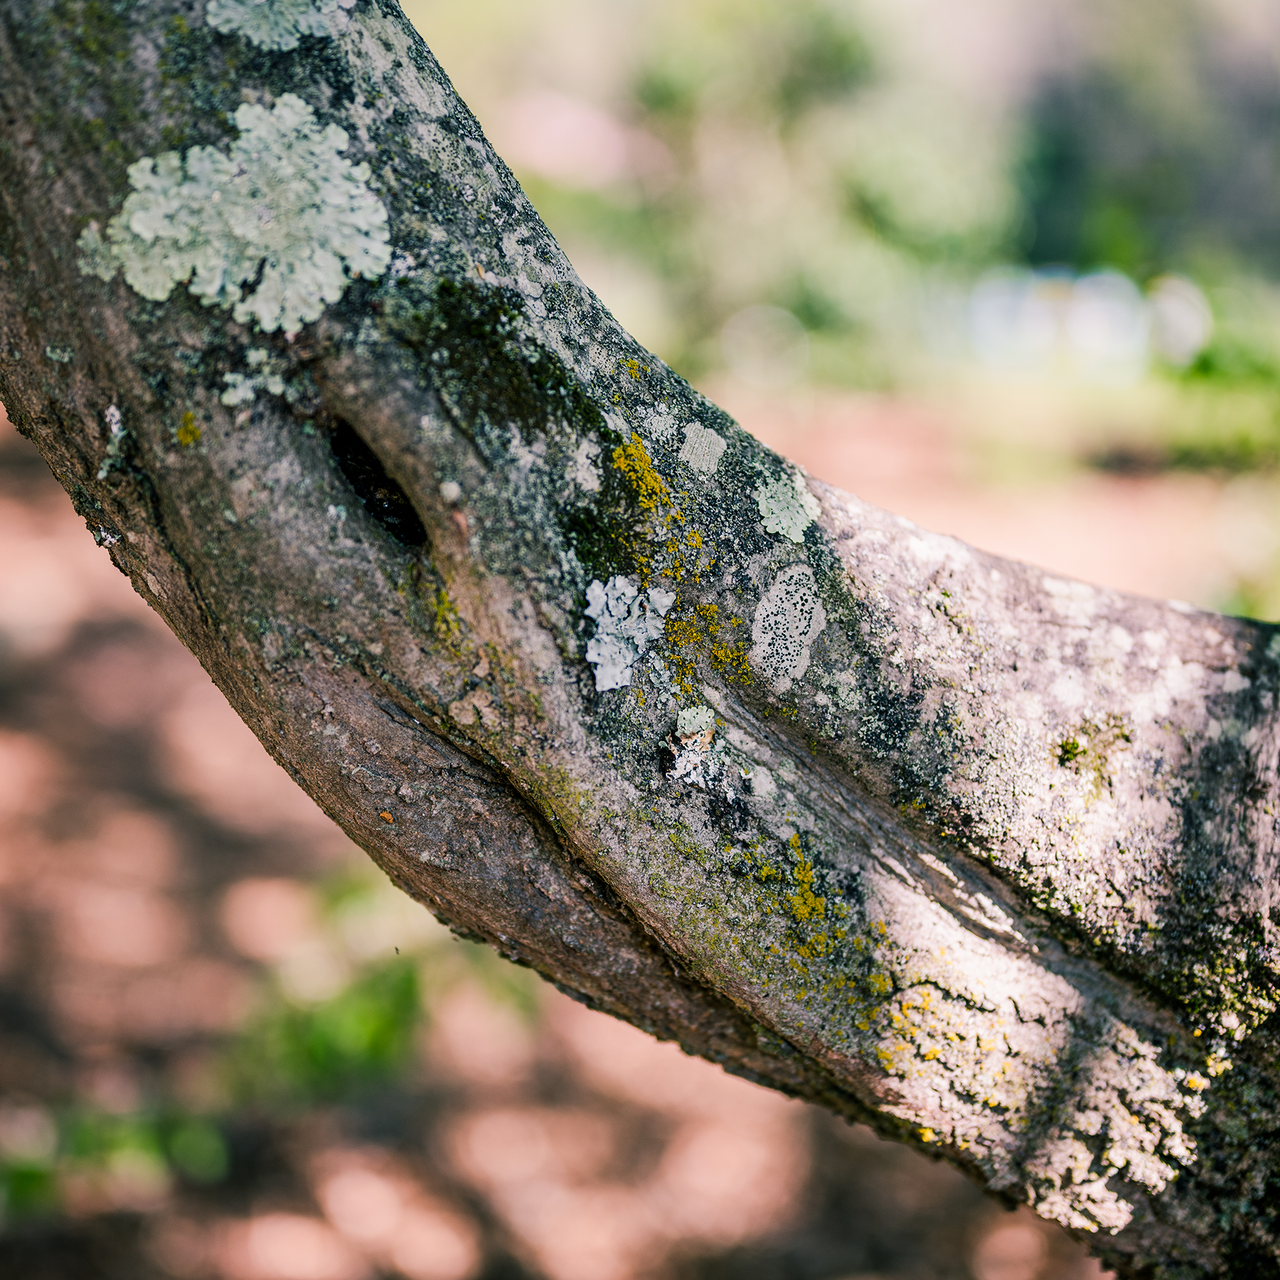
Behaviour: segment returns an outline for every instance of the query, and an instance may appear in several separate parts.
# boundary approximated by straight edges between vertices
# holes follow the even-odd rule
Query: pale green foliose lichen
[[[783,536],[796,543],[803,542],[805,533],[809,526],[820,513],[820,507],[805,483],[803,476],[798,474],[787,474],[776,480],[765,480],[755,494],[758,510],[766,532]]]
[[[713,710],[705,706],[694,706],[680,711],[677,716],[675,733],[678,739],[684,740],[702,736],[713,728],[715,719]]]
[[[107,280],[122,266],[128,284],[145,298],[161,302],[182,282],[206,305],[229,306],[237,322],[255,321],[263,332],[295,332],[342,296],[350,277],[382,275],[390,261],[386,208],[367,185],[369,169],[341,157],[349,138],[336,124],[320,129],[309,106],[293,94],[283,94],[273,109],[245,103],[233,117],[241,132],[228,153],[206,146],[141,159],[127,170],[133,190],[102,236],[93,224],[80,236],[81,271]]]
[[[712,745],[715,738],[715,716],[710,707],[695,706],[681,710],[677,715],[674,735],[671,744],[675,757],[667,775],[671,780],[680,780],[708,791],[720,779],[720,789],[727,798],[734,799],[734,793],[726,779],[722,753],[713,752]]]
[[[344,31],[349,21],[349,11],[357,0],[208,0],[206,14],[209,25],[222,34],[240,34],[258,46],[269,50],[284,51],[295,49],[302,35],[330,37]]]
[[[596,633],[587,646],[587,659],[595,669],[595,688],[604,691],[630,685],[633,666],[652,642],[663,633],[663,619],[675,600],[675,594],[654,587],[643,593],[625,576],[614,576],[605,584],[595,580],[588,586],[586,615],[596,622]]]

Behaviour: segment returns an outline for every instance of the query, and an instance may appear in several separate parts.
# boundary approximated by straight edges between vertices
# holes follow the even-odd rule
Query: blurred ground
[[[31,447],[0,424],[0,1228],[0,1275],[18,1280],[499,1280],[658,1280],[1083,1280],[1101,1273],[1065,1235],[1025,1213],[1006,1214],[954,1172],[808,1107],[750,1085],[586,1009],[479,948],[456,940],[389,885],[270,760],[189,656],[108,563]],[[795,439],[824,459],[915,498],[918,519],[944,494],[959,519],[982,508],[947,469],[928,422],[875,403],[854,409],[832,402]],[[835,452],[820,443],[845,411],[853,424]],[[928,483],[902,485],[924,457],[931,458]]]

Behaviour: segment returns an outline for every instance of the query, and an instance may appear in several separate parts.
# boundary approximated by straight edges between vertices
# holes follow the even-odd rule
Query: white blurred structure
[[[973,351],[988,368],[1023,374],[1063,374],[1096,383],[1125,386],[1143,377],[1154,354],[1175,367],[1186,366],[1204,347],[1212,333],[1212,313],[1203,293],[1189,279],[1164,275],[1153,282],[1146,297],[1125,274],[1109,269],[1076,277],[1060,269],[1037,271],[1003,268],[984,275],[969,294],[968,335]]]
[[[1208,343],[1213,329],[1212,312],[1202,291],[1188,279],[1174,275],[1158,277],[1149,287],[1149,293],[1152,317],[1152,343],[1158,353],[1177,368],[1190,363]]]

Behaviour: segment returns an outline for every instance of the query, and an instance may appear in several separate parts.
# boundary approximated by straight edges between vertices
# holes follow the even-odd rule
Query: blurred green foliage
[[[229,1155],[227,1145],[221,1130],[213,1121],[205,1117],[187,1115],[179,1117],[171,1131],[168,1142],[168,1154],[175,1168],[190,1181],[199,1184],[210,1184],[219,1182],[226,1177],[229,1167]]]
[[[57,1210],[59,1202],[55,1172],[52,1163],[27,1160],[0,1161],[0,1224],[45,1216]]]
[[[489,948],[454,938],[366,861],[347,865],[313,887],[327,958],[314,961],[347,971],[349,978],[323,999],[305,998],[288,991],[279,976],[265,980],[259,1005],[227,1050],[223,1066],[229,1095],[236,1103],[291,1108],[350,1101],[377,1087],[412,1087],[417,1068],[420,1033],[427,1024],[430,1007],[461,981],[477,982],[494,1002],[509,1006],[528,1019],[536,1017],[538,980],[532,973],[504,963]]]
[[[1103,265],[1117,266],[1141,281],[1165,271],[1182,271],[1210,284],[1235,273],[1280,276],[1280,244],[1274,232],[1280,201],[1280,165],[1276,145],[1280,124],[1280,73],[1264,43],[1252,49],[1228,23],[1229,8],[1212,0],[1128,0],[1124,6],[1111,6],[1087,53],[1042,81],[1026,107],[1021,194],[1028,214],[1022,248],[1028,261],[1065,263],[1083,269]]]
[[[95,1186],[97,1199],[131,1205],[151,1202],[175,1181],[185,1180],[195,1184],[214,1184],[226,1177],[229,1167],[228,1147],[220,1122],[205,1116],[191,1114],[170,1104],[161,1109],[117,1113],[75,1103],[56,1111],[35,1110],[41,1122],[48,1126],[51,1140],[45,1149],[0,1155],[0,1223],[18,1223],[55,1214],[62,1208],[63,1190],[68,1178]]]
[[[0,1226],[58,1213],[69,1179],[92,1185],[101,1204],[147,1204],[174,1184],[214,1185],[227,1178],[232,1167],[228,1134],[246,1109],[262,1117],[288,1117],[315,1106],[358,1105],[374,1090],[410,1092],[420,1084],[421,1036],[431,1007],[462,982],[476,984],[491,1002],[509,1008],[529,1023],[537,1019],[540,981],[532,972],[505,963],[490,948],[455,938],[361,857],[311,886],[319,929],[305,960],[346,976],[322,999],[291,992],[285,970],[262,973],[257,1006],[235,1035],[218,1049],[210,1083],[220,1099],[198,1111],[161,1096],[120,1114],[74,1101],[61,1108],[18,1108],[17,1120],[0,1126],[0,1140],[11,1130],[20,1138],[0,1147]]]
[[[791,311],[810,335],[810,381],[852,386],[916,385],[938,377],[934,337],[940,311],[988,267],[998,263],[1120,269],[1142,286],[1163,273],[1182,272],[1210,292],[1250,279],[1280,280],[1280,239],[1273,230],[1280,205],[1280,70],[1254,26],[1266,15],[1216,0],[1082,0],[1074,5],[971,14],[961,22],[941,3],[902,10],[885,0],[639,0],[604,11],[584,0],[549,0],[534,13],[515,0],[477,0],[464,11],[438,0],[406,0],[406,8],[496,140],[562,244],[637,336],[684,373],[696,378],[723,365],[720,332],[736,311],[765,302]],[[547,134],[574,131],[562,121],[529,119],[543,133],[538,155],[523,147],[512,120],[529,110],[525,92],[548,89],[591,107],[657,147],[638,147],[628,175],[592,169],[589,156],[560,173],[547,159]],[[1183,376],[1187,384],[1276,386],[1275,320],[1254,315]]]
[[[392,1078],[409,1063],[422,1010],[416,964],[409,957],[371,966],[332,998],[310,1005],[299,1005],[274,990],[248,1023],[228,1059],[231,1093],[239,1101],[310,1104],[335,1100]]]

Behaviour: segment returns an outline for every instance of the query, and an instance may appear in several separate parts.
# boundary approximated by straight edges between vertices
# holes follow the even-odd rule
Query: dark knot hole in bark
[[[348,422],[334,418],[329,427],[329,442],[341,470],[368,512],[392,537],[405,546],[418,548],[428,541],[426,529],[402,487],[388,475],[380,460]]]

